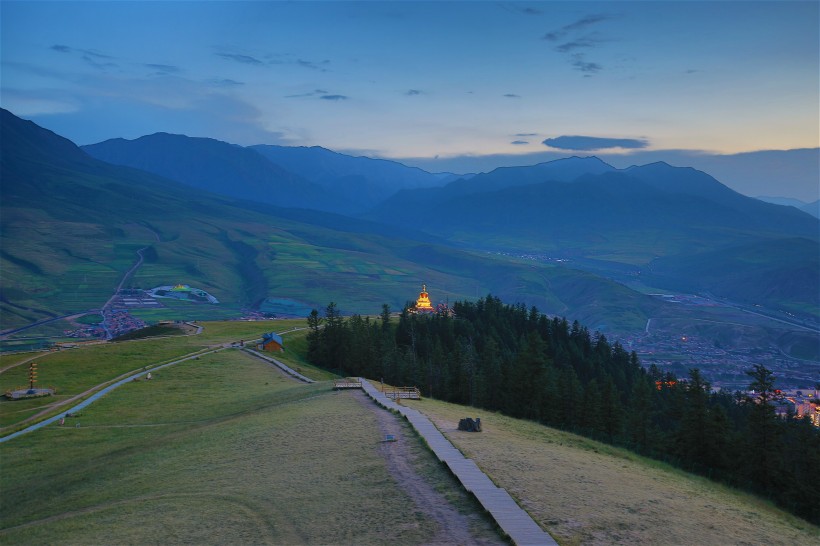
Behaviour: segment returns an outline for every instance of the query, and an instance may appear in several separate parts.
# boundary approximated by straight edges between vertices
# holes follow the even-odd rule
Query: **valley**
[[[79,149],[66,140],[3,111],[3,215],[2,344],[5,350],[71,341],[63,332],[86,328],[56,317],[116,307],[123,334],[129,328],[163,321],[304,316],[334,300],[343,314],[375,314],[385,302],[396,312],[415,297],[421,282],[430,285],[435,304],[491,295],[576,321],[637,351],[643,359],[680,374],[699,366],[716,386],[741,388],[746,366],[762,361],[789,385],[805,387],[819,380],[820,261],[817,238],[818,220],[792,208],[755,201],[735,193],[702,172],[659,164],[619,171],[595,158],[575,158],[463,177],[450,174],[433,175],[392,162],[349,157],[322,149],[243,148],[212,140],[163,134]],[[277,200],[250,200],[264,183],[276,188],[266,195],[292,192],[278,181],[283,177],[292,185],[303,179],[348,193],[330,210],[314,200],[315,209],[282,208]],[[122,295],[137,294],[158,286],[192,285],[210,295],[218,305],[147,297],[148,305],[126,305]],[[344,205],[361,190],[362,179],[370,186],[387,184],[394,192],[363,214]],[[128,166],[117,166],[91,158],[88,152]],[[213,167],[196,166],[196,157],[210,158]],[[207,173],[208,186],[190,186]],[[268,162],[279,158],[290,172]],[[156,175],[133,169],[147,167]]]

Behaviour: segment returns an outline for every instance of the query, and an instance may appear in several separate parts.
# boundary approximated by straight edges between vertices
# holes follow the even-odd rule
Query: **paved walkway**
[[[361,378],[363,390],[381,406],[399,413],[404,416],[424,439],[438,458],[448,466],[468,491],[472,492],[482,505],[492,516],[500,527],[512,540],[517,546],[534,545],[557,545],[554,539],[539,527],[525,511],[521,509],[504,489],[496,487],[492,482],[475,464],[472,460],[465,458],[461,452],[452,445],[428,418],[415,409],[401,405],[388,398],[366,380]]]
[[[245,351],[271,363],[283,370],[286,373],[306,383],[314,383],[315,381],[297,372],[283,363],[269,356],[252,349],[245,347]]]

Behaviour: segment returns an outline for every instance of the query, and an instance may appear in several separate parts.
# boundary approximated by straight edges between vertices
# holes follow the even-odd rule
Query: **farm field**
[[[640,457],[623,450],[533,423],[471,408],[426,399],[403,402],[427,415],[446,436],[501,487],[505,488],[533,518],[561,544],[780,544],[817,543],[820,538],[820,528],[785,513],[757,498],[682,472],[661,463]],[[483,432],[479,434],[457,431],[458,420],[468,417],[481,417]]]
[[[4,471],[0,476],[0,486],[5,493],[0,501],[0,542],[8,544],[74,543],[321,544],[425,544],[439,535],[441,525],[396,482],[387,467],[377,413],[356,398],[357,393],[332,391],[328,382],[305,385],[294,382],[271,366],[238,350],[228,350],[162,370],[150,381],[133,381],[105,396],[63,426],[53,425],[0,445]],[[450,503],[469,523],[470,543],[497,544],[501,541],[486,518],[472,515],[478,509],[414,435],[404,435],[416,474]]]

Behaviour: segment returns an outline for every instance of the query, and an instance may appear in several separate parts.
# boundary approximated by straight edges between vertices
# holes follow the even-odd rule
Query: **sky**
[[[695,1],[581,2],[347,2],[203,2],[47,2],[0,1],[0,106],[82,145],[119,137],[131,139],[158,131],[213,138],[242,145],[322,146],[339,152],[396,159],[431,170],[468,172],[514,162],[523,164],[572,155],[598,155],[621,167],[639,158],[684,158],[820,147],[820,2]],[[788,194],[807,201],[817,199],[820,166],[808,172]]]

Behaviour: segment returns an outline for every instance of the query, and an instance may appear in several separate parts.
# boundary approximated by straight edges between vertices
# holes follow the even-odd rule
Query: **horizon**
[[[733,189],[750,196],[777,195],[810,202],[819,198],[820,175],[813,155],[796,168],[770,152],[818,148],[820,6],[814,2],[494,3],[490,2],[185,2],[67,2],[2,2],[2,107],[82,145],[163,132],[210,138],[241,145],[320,146],[343,154],[392,160],[434,172],[486,172],[498,167],[533,164],[565,157],[594,155],[618,168],[657,161],[702,169]],[[760,154],[752,166],[728,165],[740,154]]]

